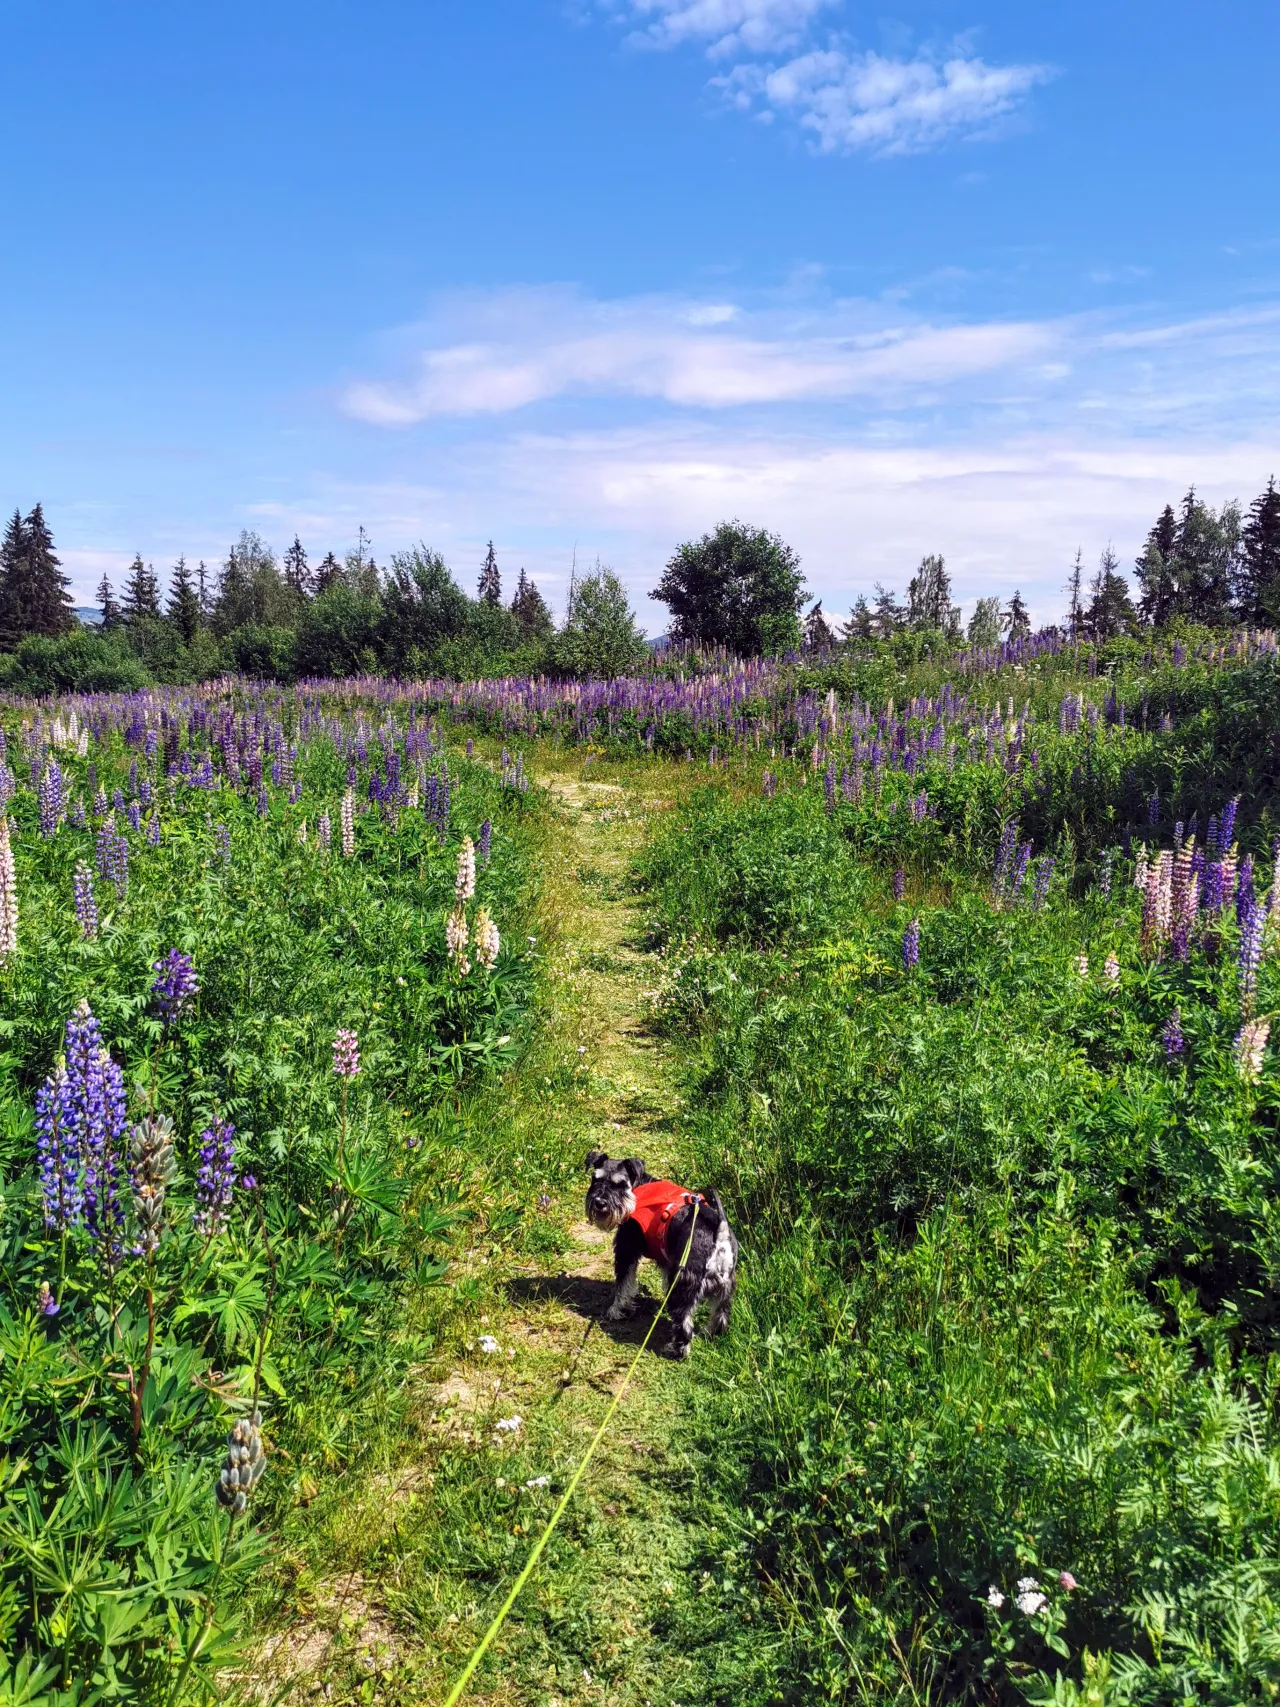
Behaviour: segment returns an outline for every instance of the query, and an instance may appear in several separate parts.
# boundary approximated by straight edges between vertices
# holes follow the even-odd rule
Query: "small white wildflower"
[[[1074,963],[1075,970],[1081,978],[1087,978],[1089,974],[1089,962],[1087,954],[1081,953],[1076,959]]]
[[[500,1349],[498,1340],[494,1336],[486,1334],[480,1337],[478,1344],[481,1351],[487,1354],[494,1354]]]
[[[546,1475],[542,1475],[528,1480],[523,1484],[527,1488],[541,1488],[549,1486],[550,1478]]]
[[[1005,1595],[994,1585],[990,1585],[986,1598],[989,1605],[996,1609],[1003,1607],[1005,1603]]]
[[[1108,954],[1104,963],[1104,976],[1111,984],[1117,984],[1120,977],[1120,966],[1116,955],[1113,951]]]
[[[1024,1577],[1018,1581],[1015,1603],[1019,1611],[1028,1616],[1036,1614],[1043,1610],[1048,1603],[1047,1598],[1041,1591],[1038,1582],[1033,1577]]]
[[[496,1431],[515,1434],[522,1427],[522,1419],[518,1414],[509,1418],[499,1419],[496,1424]]]

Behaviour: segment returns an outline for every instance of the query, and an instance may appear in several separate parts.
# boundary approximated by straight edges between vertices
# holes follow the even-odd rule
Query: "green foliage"
[[[132,691],[149,684],[150,673],[116,629],[107,634],[81,627],[65,637],[27,636],[0,664],[0,681],[7,690],[21,695],[46,695],[55,693]]]
[[[699,541],[682,544],[666,566],[660,583],[651,596],[667,604],[671,610],[673,640],[709,647],[724,647],[743,658],[798,649],[801,640],[798,619],[804,584],[797,555],[778,536],[735,520],[722,523]]]
[[[563,674],[574,676],[616,677],[635,667],[647,655],[648,645],[637,625],[620,578],[612,570],[598,565],[594,571],[576,581],[563,629],[554,641],[554,664]]]

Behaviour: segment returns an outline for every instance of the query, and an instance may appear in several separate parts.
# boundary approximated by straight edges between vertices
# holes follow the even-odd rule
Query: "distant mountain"
[[[96,607],[73,607],[73,613],[81,623],[91,626],[100,626],[102,621],[101,611]]]

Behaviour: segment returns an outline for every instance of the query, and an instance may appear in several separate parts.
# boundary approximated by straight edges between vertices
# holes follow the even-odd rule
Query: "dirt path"
[[[647,1029],[643,1013],[655,962],[641,948],[645,918],[631,881],[631,864],[673,779],[657,768],[593,782],[577,760],[539,778],[552,792],[556,819],[541,873],[548,960],[547,1003],[541,1038],[486,1118],[505,1154],[484,1160],[491,1183],[553,1154],[560,1169],[542,1223],[553,1246],[540,1258],[475,1238],[458,1250],[451,1277],[458,1305],[417,1406],[418,1449],[411,1461],[374,1478],[344,1517],[330,1525],[324,1572],[311,1587],[309,1614],[278,1630],[262,1656],[280,1699],[428,1704],[441,1699],[523,1561],[642,1341],[660,1298],[657,1271],[648,1271],[635,1317],[617,1326],[603,1320],[612,1289],[611,1241],[582,1220],[583,1158],[592,1147],[642,1158],[653,1173],[678,1172],[679,1097],[668,1051]],[[689,1521],[698,1468],[671,1443],[680,1390],[697,1368],[667,1359],[663,1323],[565,1521],[467,1698],[478,1707],[679,1707],[698,1699],[691,1663],[671,1636],[690,1585],[698,1538]]]

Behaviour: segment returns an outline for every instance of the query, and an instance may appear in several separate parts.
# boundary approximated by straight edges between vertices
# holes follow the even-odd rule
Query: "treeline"
[[[147,683],[205,679],[226,670],[281,680],[372,672],[411,676],[622,673],[647,655],[648,647],[617,574],[602,565],[572,579],[565,617],[558,627],[535,583],[521,569],[508,599],[492,543],[480,568],[474,597],[459,586],[440,555],[424,547],[393,555],[387,568],[377,565],[362,529],[357,547],[340,560],[331,550],[314,564],[297,536],[280,561],[256,533],[245,531],[216,571],[179,557],[164,593],[154,567],[136,556],[119,590],[105,575],[98,588],[99,624],[79,623],[41,507],[14,514],[0,550],[0,684],[22,692],[125,689]]]

